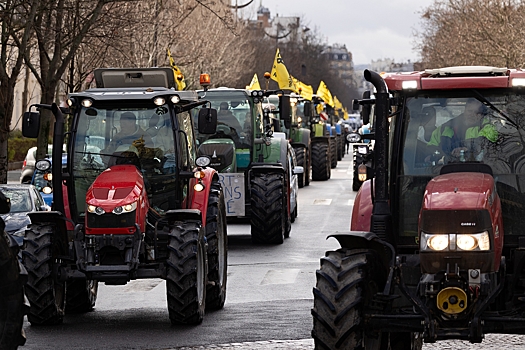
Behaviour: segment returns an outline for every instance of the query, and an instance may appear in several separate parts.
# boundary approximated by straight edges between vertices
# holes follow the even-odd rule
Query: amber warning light
[[[201,74],[200,75],[200,85],[204,87],[206,87],[210,85],[211,83],[210,75],[207,73],[203,73]]]

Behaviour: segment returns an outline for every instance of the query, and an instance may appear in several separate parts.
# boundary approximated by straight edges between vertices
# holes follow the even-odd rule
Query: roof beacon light
[[[407,80],[402,82],[402,88],[405,89],[417,89],[417,81],[415,80]]]
[[[211,79],[209,74],[207,73],[202,73],[199,78],[200,84],[200,85],[204,87],[208,87],[211,83]]]

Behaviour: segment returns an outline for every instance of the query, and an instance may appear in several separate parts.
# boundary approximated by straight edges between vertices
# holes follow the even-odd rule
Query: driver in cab
[[[221,124],[221,123],[225,124],[234,129],[235,129],[235,132],[239,135],[242,131],[243,130],[238,120],[229,109],[229,105],[228,102],[221,102],[219,110],[217,114],[218,118],[218,123]]]
[[[141,155],[140,149],[144,149],[146,147],[151,148],[155,147],[150,135],[136,123],[136,117],[134,113],[130,112],[123,112],[119,120],[120,126],[120,131],[115,134],[112,140],[109,144],[101,153],[109,156],[115,152],[120,152],[131,151],[135,153],[139,156]]]

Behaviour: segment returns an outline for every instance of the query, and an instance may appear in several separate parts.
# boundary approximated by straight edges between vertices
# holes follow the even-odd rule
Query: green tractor
[[[211,166],[217,170],[224,190],[228,219],[245,218],[249,219],[251,227],[251,236],[254,243],[280,244],[290,235],[291,225],[297,215],[297,192],[294,188],[295,179],[305,171],[297,165],[293,149],[283,133],[280,133],[280,121],[268,110],[263,109],[262,100],[276,91],[252,91],[228,88],[217,88],[200,92],[218,112],[217,131],[212,135],[196,132],[199,154],[211,157]],[[279,99],[279,110],[274,112],[284,117],[285,122],[290,123],[290,96],[281,95]]]
[[[311,147],[311,165],[312,181],[325,181],[330,179],[333,160],[332,153],[333,143],[330,136],[331,132],[331,129],[327,123],[328,115],[323,112],[318,114],[317,107],[322,101],[321,99],[314,95],[311,101],[301,101],[304,118],[304,122],[310,127]]]
[[[292,93],[290,96],[290,116],[288,120],[281,120],[280,126],[280,130],[286,134],[286,137],[294,149],[298,165],[303,167],[304,171],[298,178],[298,184],[299,188],[309,185],[311,172],[310,173],[311,163],[311,145],[310,130],[304,126],[304,105],[306,100],[299,95]],[[274,106],[270,106],[270,111],[277,108],[279,101],[279,96],[273,95],[268,98],[268,102]]]

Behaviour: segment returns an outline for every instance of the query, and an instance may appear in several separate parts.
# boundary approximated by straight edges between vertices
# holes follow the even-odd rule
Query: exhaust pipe
[[[374,85],[376,90],[375,97],[375,124],[374,122],[375,134],[374,155],[375,169],[374,204],[371,219],[371,231],[375,233],[378,237],[394,245],[392,230],[392,217],[388,201],[388,128],[389,96],[388,89],[384,80],[378,73],[365,69],[364,74],[365,79]]]

